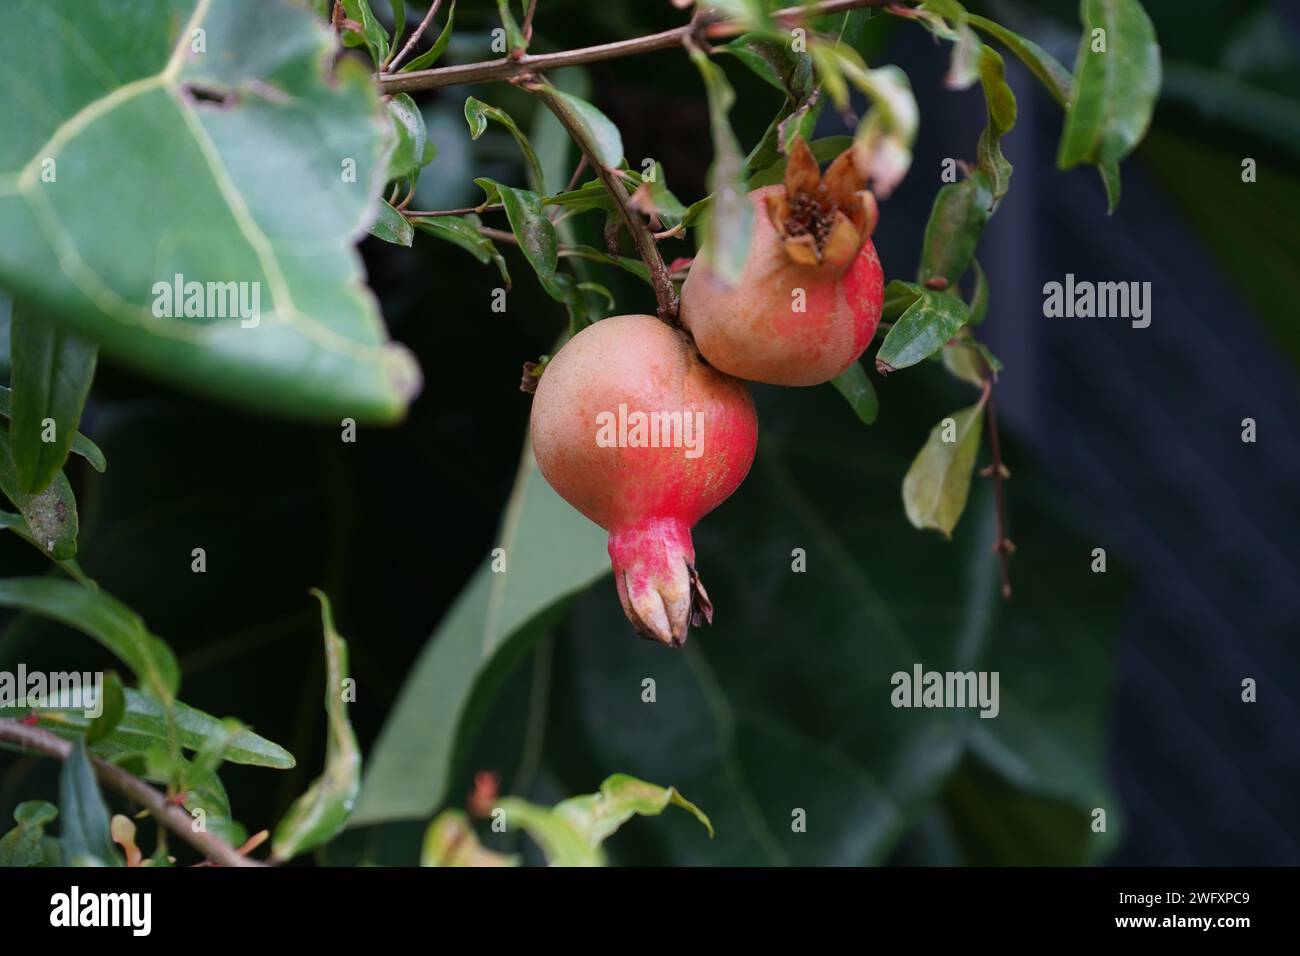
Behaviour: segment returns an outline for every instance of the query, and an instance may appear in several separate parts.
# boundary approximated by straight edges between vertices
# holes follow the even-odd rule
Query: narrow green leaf
[[[967,19],[970,25],[986,33],[999,41],[1027,66],[1062,107],[1067,107],[1073,97],[1074,79],[1070,71],[1039,46],[996,22],[978,15],[970,14]]]
[[[925,290],[919,285],[901,280],[891,280],[885,288],[882,309],[882,318],[888,321],[896,320],[923,295]]]
[[[445,216],[414,219],[414,228],[435,237],[452,243],[469,252],[483,264],[495,262],[506,288],[511,288],[511,280],[505,260],[491,240],[480,232],[475,224],[468,218]]]
[[[389,2],[394,22],[394,28],[392,36],[395,45],[401,38],[405,30],[406,20],[406,15],[405,0],[389,0]]]
[[[936,529],[949,538],[966,505],[974,466],[980,444],[983,404],[978,404],[955,413],[935,426],[904,478],[902,489],[905,511],[910,522],[918,529]]]
[[[624,157],[621,135],[616,125],[597,108],[585,100],[572,94],[556,89],[553,96],[568,106],[570,116],[576,119],[578,125],[585,131],[587,138],[593,146],[597,160],[606,168],[616,169],[622,164]]]
[[[750,244],[754,212],[746,192],[744,158],[727,116],[735,99],[734,92],[721,68],[700,51],[694,49],[690,54],[704,80],[708,100],[714,156],[708,177],[709,190],[712,200],[708,215],[702,221],[703,240],[699,254],[708,260],[715,274],[725,283],[737,283],[743,272]]]
[[[615,266],[649,283],[651,282],[649,270],[645,263],[641,260],[628,257],[616,256],[589,246],[577,245],[563,249],[561,254],[586,260]]]
[[[904,177],[911,166],[913,145],[919,124],[919,111],[907,76],[899,68],[891,65],[869,70],[857,51],[841,42],[832,49],[847,80],[868,97],[872,106],[855,131],[855,141],[864,155],[868,176],[876,193],[886,198]]]
[[[949,70],[945,78],[945,85],[951,90],[966,90],[981,77],[981,57],[982,45],[974,31],[963,23],[957,29],[952,51]]]
[[[793,102],[801,99],[811,92],[814,82],[811,57],[806,53],[795,53],[789,36],[776,36],[759,33],[746,33],[717,48],[721,52],[731,53],[759,77],[784,94]]]
[[[575,307],[581,303],[581,297],[571,276],[557,272],[558,258],[558,241],[553,222],[544,214],[541,196],[534,192],[507,186],[494,181],[493,185],[499,194],[512,230],[525,257],[533,268],[544,290],[555,300]]]
[[[975,276],[975,284],[969,306],[971,315],[970,320],[970,325],[978,325],[982,323],[987,314],[990,298],[990,290],[987,278],[977,258],[972,260]]]
[[[1077,84],[1075,95],[1068,108],[1057,160],[1060,169],[1068,169],[1086,161],[1097,166],[1101,173],[1111,213],[1120,199],[1119,162],[1139,144],[1149,126],[1161,83],[1160,51],[1151,21],[1137,0],[1081,0],[1082,37],[1075,69]]]
[[[657,816],[670,806],[677,806],[692,814],[706,829],[710,838],[714,836],[713,826],[708,817],[694,804],[685,798],[673,787],[661,787],[619,772],[605,779],[597,793],[569,798],[554,807],[554,814],[572,824],[591,845],[599,845],[611,836],[634,815]]]
[[[931,290],[926,291],[908,308],[890,330],[877,354],[876,362],[877,370],[884,374],[915,365],[939,351],[970,318],[968,306],[956,296]]]
[[[376,67],[383,63],[389,50],[389,37],[386,29],[375,15],[368,0],[341,0],[347,17],[361,27],[360,35],[351,30],[344,33],[344,44],[350,46],[365,45],[368,49]]]
[[[173,654],[164,642],[150,633],[141,618],[120,602],[102,590],[91,589],[72,582],[50,578],[11,578],[0,580],[0,606],[22,610],[55,620],[74,628],[94,639],[130,667],[142,685],[168,706],[173,699],[179,682],[179,669]]]
[[[951,287],[957,285],[969,267],[984,228],[987,224],[993,201],[992,183],[982,171],[976,170],[962,182],[943,186],[936,196],[924,236],[918,282],[923,284],[934,278],[945,278]]]
[[[102,700],[97,702],[97,707],[100,711],[99,716],[92,718],[85,734],[86,744],[92,747],[109,736],[121,721],[125,714],[126,708],[125,690],[117,673],[111,671],[104,675],[101,692]]]
[[[470,95],[465,102],[464,111],[472,139],[477,140],[486,129],[488,120],[496,121],[506,128],[519,145],[526,162],[531,186],[538,192],[545,192],[544,174],[532,144],[527,137],[507,113]]]
[[[873,424],[878,416],[879,402],[876,392],[867,375],[866,371],[860,363],[855,361],[850,367],[833,379],[832,383],[848,402],[859,419],[867,425]]]
[[[110,836],[109,813],[100,792],[91,761],[83,740],[74,741],[70,754],[61,771],[59,781],[61,832],[60,843],[63,862],[68,866],[110,866],[121,865]]]
[[[314,589],[313,594],[321,603],[327,670],[325,705],[327,716],[327,743],[324,773],[292,806],[277,826],[272,841],[272,856],[279,860],[286,860],[329,842],[343,829],[355,805],[360,786],[362,764],[360,751],[347,715],[349,677],[347,644],[336,630],[329,601],[323,592]]]
[[[47,489],[62,469],[68,455],[94,375],[97,352],[95,344],[58,325],[20,300],[13,303],[11,324],[11,369],[12,405],[9,429],[20,492],[33,495]]]
[[[369,228],[370,234],[386,242],[409,248],[413,244],[414,229],[410,222],[399,211],[386,201],[381,199],[379,203],[378,216]]]
[[[400,72],[407,72],[425,69],[433,65],[443,54],[449,44],[453,32],[456,4],[456,0],[452,0],[450,6],[446,23],[430,49],[421,54],[402,66]]]
[[[149,694],[128,687],[124,689],[125,710],[120,720],[107,736],[91,745],[92,752],[107,759],[117,760],[126,755],[143,753],[159,745],[167,746],[171,740],[163,706]],[[293,756],[281,746],[245,728],[228,741],[222,759],[231,763],[275,769],[290,769],[296,765]],[[187,750],[198,751],[216,736],[223,734],[224,721],[180,701],[174,701],[176,740]],[[40,726],[68,738],[84,735],[92,722],[78,709],[59,709],[57,698],[53,706],[34,712]],[[15,717],[24,716],[16,708],[0,709],[0,716]]]
[[[996,204],[1008,190],[1013,167],[1002,152],[1001,139],[1014,127],[1017,116],[1017,103],[1013,92],[1005,79],[1005,65],[1001,56],[989,46],[980,45],[978,67],[986,104],[987,124],[978,141],[977,152],[979,168],[989,177],[992,194],[992,204]]]
[[[517,54],[526,51],[528,43],[518,23],[511,12],[509,0],[497,0],[498,13],[502,24],[506,32],[507,54]]]
[[[45,827],[58,817],[58,808],[43,800],[20,802],[14,812],[16,826],[0,838],[0,868],[59,865],[58,844],[45,834]]]
[[[19,490],[17,470],[8,431],[0,428],[0,488],[22,515],[31,538],[48,556],[57,561],[69,560],[76,555],[79,523],[75,497],[67,478],[62,472],[58,472],[49,486],[38,494],[26,494]]]
[[[73,436],[71,450],[86,460],[99,473],[105,472],[107,465],[106,459],[103,453],[95,443],[78,431]],[[0,386],[0,417],[11,418],[12,395],[10,389],[4,386]]]

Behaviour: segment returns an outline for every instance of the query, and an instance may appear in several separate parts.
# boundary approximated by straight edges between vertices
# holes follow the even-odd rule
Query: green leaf
[[[575,245],[562,250],[561,255],[614,266],[623,270],[641,279],[647,283],[651,282],[649,270],[645,263],[641,260],[628,257],[618,256],[587,246]]]
[[[50,578],[11,578],[0,580],[0,606],[22,610],[58,621],[91,637],[129,666],[142,685],[166,705],[170,705],[179,683],[179,669],[173,654],[164,642],[150,633],[138,615],[104,591],[85,587],[72,582]]]
[[[439,814],[427,828],[422,844],[420,865],[427,867],[505,867],[518,865],[518,858],[501,854],[487,849],[481,845],[468,817],[464,812],[456,809],[448,809]]]
[[[545,192],[543,172],[531,142],[507,113],[471,96],[466,99],[464,110],[472,139],[477,140],[486,129],[488,120],[493,120],[504,126],[516,141],[524,155],[531,183],[534,189],[540,192]]]
[[[877,394],[861,364],[856,361],[832,380],[833,385],[848,402],[857,416],[863,423],[870,425],[874,423],[878,415],[879,405]]]
[[[655,163],[650,176],[643,180],[643,187],[648,189],[655,213],[666,227],[673,228],[684,221],[690,210],[669,190],[666,179],[666,174],[661,164]]]
[[[58,472],[49,486],[38,494],[25,494],[18,489],[18,475],[8,431],[0,428],[0,488],[22,515],[30,538],[48,556],[57,561],[69,560],[76,555],[79,523],[75,497],[66,476]]]
[[[796,101],[809,93],[813,87],[812,58],[806,53],[795,53],[790,38],[758,33],[748,33],[734,39],[716,49],[735,56],[759,77],[784,94],[792,101]]]
[[[726,18],[739,24],[745,28],[754,30],[767,28],[771,26],[772,21],[764,0],[709,0],[707,6],[722,14]]]
[[[370,234],[386,242],[409,248],[413,243],[414,229],[409,220],[385,200],[380,200],[377,218],[370,228]]]
[[[912,366],[935,354],[968,322],[970,316],[969,307],[956,296],[927,289],[904,313],[889,331],[877,354],[876,368],[883,374]]]
[[[936,529],[949,539],[967,503],[974,464],[979,450],[983,411],[983,403],[962,410],[943,420],[932,429],[928,439],[905,476],[902,487],[904,507],[909,520],[917,529]]]
[[[347,17],[362,27],[359,35],[353,31],[346,31],[344,35],[344,44],[350,46],[365,45],[369,51],[374,64],[378,66],[384,62],[389,49],[389,38],[386,29],[373,12],[368,0],[341,0]]]
[[[1078,88],[1069,106],[1057,158],[1060,169],[1068,169],[1086,161],[1097,166],[1107,191],[1109,210],[1113,212],[1120,198],[1119,162],[1137,146],[1149,127],[1161,81],[1160,51],[1151,22],[1138,0],[1080,0],[1083,33],[1075,68]]]
[[[979,343],[960,333],[951,345],[942,349],[940,354],[943,365],[954,377],[977,387],[982,386],[988,373],[986,364],[979,349],[974,347]]]
[[[346,58],[334,65],[335,41],[309,11],[284,3],[226,0],[190,4],[165,17],[149,4],[87,6],[52,29],[0,32],[0,87],[41,89],[41,110],[33,112],[21,95],[0,101],[0,249],[0,282],[22,300],[98,345],[105,355],[191,390],[277,414],[326,420],[395,421],[419,387],[419,371],[409,351],[390,343],[353,244],[366,228],[385,175],[386,135],[383,113],[368,69]],[[6,10],[18,22],[44,22],[49,15],[45,0],[14,0]],[[67,69],[67,49],[94,50],[95,69]],[[203,29],[205,53],[190,50],[197,29]],[[192,315],[185,315],[187,282],[205,294],[188,298]],[[178,230],[177,223],[202,223],[202,228]]]
[[[944,83],[949,89],[963,90],[968,88],[981,78],[981,56],[983,47],[974,31],[963,23],[958,27],[953,47],[949,70]]]
[[[126,755],[143,753],[158,745],[168,746],[170,738],[165,712],[161,704],[150,695],[130,688],[124,688],[124,711],[120,720],[107,736],[94,742],[91,749],[97,756],[117,760]],[[229,740],[223,752],[223,759],[232,763],[276,769],[290,769],[296,765],[293,756],[281,746],[245,728]],[[174,701],[175,737],[181,746],[197,752],[214,738],[224,735],[224,721],[179,701]],[[60,708],[56,706],[35,711],[39,725],[68,738],[85,735],[91,723],[80,710]],[[0,709],[0,715],[11,717],[22,716],[16,709]]]
[[[424,162],[427,142],[427,131],[421,109],[407,93],[399,93],[385,99],[385,106],[393,132],[394,145],[388,161],[387,180],[412,179],[418,174]]]
[[[17,474],[17,487],[23,494],[36,494],[47,489],[61,471],[72,444],[93,377],[97,351],[95,345],[28,308],[25,303],[15,301],[12,313],[11,336],[11,385],[13,389],[9,431]]]
[[[987,314],[990,296],[989,285],[985,273],[977,259],[971,259],[975,274],[975,284],[969,306],[971,315],[969,325],[978,325],[983,322]]]
[[[60,773],[59,784],[61,827],[60,845],[63,863],[68,866],[115,866],[122,865],[111,840],[108,811],[99,790],[91,761],[83,740],[76,740]]]
[[[922,284],[934,278],[945,278],[951,287],[958,284],[973,260],[976,248],[990,216],[993,203],[992,183],[983,172],[977,170],[960,183],[944,185],[936,196],[924,236],[918,280]]]
[[[744,158],[727,116],[736,97],[721,68],[700,51],[694,49],[690,55],[703,76],[707,94],[714,154],[708,177],[708,186],[712,199],[708,215],[701,222],[703,238],[699,254],[708,260],[714,272],[723,282],[731,284],[738,282],[743,272],[750,244],[754,213],[746,191]]]
[[[313,594],[321,603],[327,670],[325,705],[328,720],[325,771],[306,792],[297,799],[277,826],[272,841],[272,858],[284,861],[329,842],[344,828],[355,805],[360,787],[362,760],[356,738],[347,716],[347,687],[350,683],[347,644],[336,630],[329,601],[324,592],[313,590]]]
[[[891,280],[885,288],[882,309],[882,318],[888,321],[896,320],[924,294],[925,290],[919,285],[901,280]]]
[[[583,130],[594,149],[595,157],[603,167],[616,170],[623,162],[624,156],[621,135],[616,125],[597,108],[586,100],[556,88],[553,92],[555,98],[567,105],[569,114]]]
[[[506,32],[508,54],[521,53],[527,49],[528,42],[510,10],[509,0],[497,0],[498,13],[502,24]]]
[[[105,456],[95,443],[80,432],[76,432],[72,438],[71,451],[86,459],[97,472],[102,473],[106,470],[107,464]],[[0,385],[0,417],[10,418],[11,414],[12,394],[9,388]]]
[[[421,218],[414,220],[414,228],[440,239],[450,242],[469,252],[483,264],[491,262],[496,264],[506,288],[511,288],[511,280],[505,260],[491,240],[480,232],[474,223],[467,217],[442,216]]]
[[[1012,166],[1003,153],[1000,140],[1014,127],[1017,116],[1017,104],[1014,94],[1005,79],[1005,66],[1002,57],[991,48],[981,45],[979,50],[978,67],[986,104],[987,124],[978,141],[977,152],[979,168],[988,176],[991,187],[993,205],[997,203],[1007,191],[1012,173]]]
[[[452,0],[450,6],[446,23],[430,49],[421,54],[402,66],[400,72],[407,72],[425,69],[429,67],[439,59],[446,50],[452,36],[456,5],[456,0]]]
[[[400,40],[405,30],[406,22],[406,17],[405,0],[389,0],[389,2],[394,22],[393,38],[395,43]]]
[[[525,447],[498,541],[506,570],[494,573],[490,562],[485,562],[463,590],[416,661],[371,753],[352,826],[406,819],[427,819],[446,799],[458,758],[466,741],[472,739],[481,705],[525,650],[559,618],[569,600],[609,570],[605,533],[562,501],[540,475],[530,447]]]
[[[1062,107],[1066,107],[1073,98],[1074,79],[1070,71],[1039,46],[996,22],[971,13],[966,19],[969,24],[998,40],[1029,68]]]
[[[109,736],[121,721],[126,712],[126,701],[124,688],[116,672],[111,671],[104,675],[101,693],[103,701],[98,703],[99,715],[91,719],[85,735],[86,744],[92,747]]]
[[[558,258],[558,240],[553,222],[544,214],[541,196],[533,192],[489,181],[498,192],[512,230],[525,257],[536,273],[543,288],[552,298],[571,307],[581,306],[581,297],[571,276],[557,272]]]
[[[59,865],[58,844],[45,835],[45,827],[58,817],[58,808],[43,800],[20,802],[14,812],[16,826],[0,838],[0,867],[27,867]]]
[[[912,158],[911,150],[919,124],[919,112],[907,75],[893,65],[869,70],[859,54],[846,44],[838,43],[831,51],[845,77],[870,99],[872,106],[859,125],[854,139],[865,158],[865,164],[875,192],[882,197],[889,196],[909,170]]]

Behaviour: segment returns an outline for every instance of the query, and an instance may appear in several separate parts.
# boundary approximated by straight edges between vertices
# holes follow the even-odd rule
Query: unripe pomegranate
[[[754,216],[751,244],[741,279],[731,286],[715,274],[706,254],[695,258],[681,292],[681,317],[704,357],[715,367],[739,378],[787,386],[815,385],[832,379],[858,359],[874,336],[881,314],[884,282],[881,266],[870,237],[876,223],[876,204],[855,167],[852,147],[836,159],[822,177],[809,147],[799,138],[790,148],[784,184],[762,187],[749,194]]]
[[[749,470],[756,450],[757,419],[746,385],[708,366],[685,334],[648,315],[626,315],[604,319],[576,334],[550,361],[537,384],[531,416],[532,444],[540,470],[552,487],[576,509],[609,532],[609,552],[619,596],[627,617],[642,635],[675,647],[685,642],[689,625],[712,619],[712,607],[696,573],[691,527],[735,492]]]

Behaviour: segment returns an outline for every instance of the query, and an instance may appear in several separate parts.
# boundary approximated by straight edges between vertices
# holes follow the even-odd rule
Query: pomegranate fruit
[[[790,148],[784,184],[762,187],[749,194],[754,216],[751,244],[741,279],[731,286],[714,273],[706,254],[695,257],[681,293],[681,318],[709,363],[732,376],[778,385],[807,386],[831,380],[858,359],[873,338],[881,315],[884,283],[882,269],[870,236],[877,220],[876,201],[855,167],[852,147],[839,156],[822,176],[807,144],[798,138]]]
[[[727,499],[744,480],[756,452],[757,422],[752,400],[745,385],[706,364],[685,334],[646,314],[605,318],[578,333],[551,359],[537,383],[531,415],[532,444],[540,471],[553,488],[577,510],[609,532],[609,552],[620,600],[628,618],[641,635],[677,647],[686,640],[689,625],[712,619],[712,609],[696,571],[691,530],[698,520]]]

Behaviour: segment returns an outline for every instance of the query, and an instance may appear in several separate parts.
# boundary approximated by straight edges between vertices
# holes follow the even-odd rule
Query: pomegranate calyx
[[[846,268],[875,229],[878,214],[875,197],[866,187],[854,158],[854,147],[850,146],[834,160],[823,175],[809,146],[802,138],[796,138],[789,147],[783,190],[775,190],[766,197],[767,213],[787,256],[795,263],[806,266],[827,266],[837,269]]]

